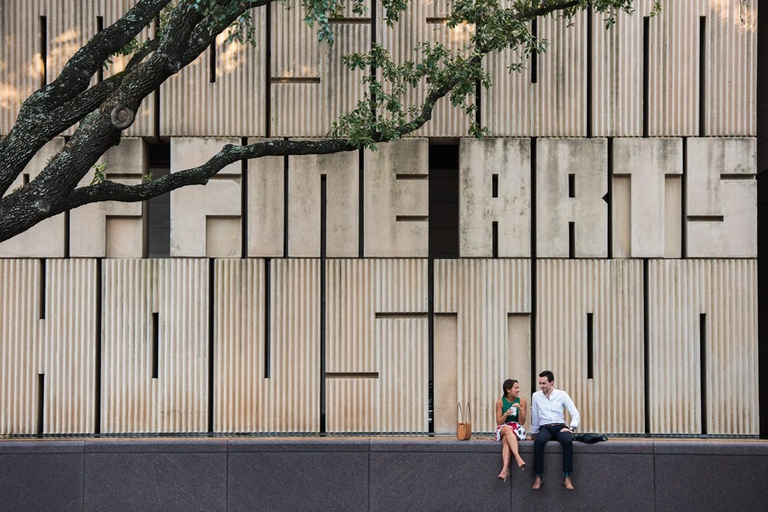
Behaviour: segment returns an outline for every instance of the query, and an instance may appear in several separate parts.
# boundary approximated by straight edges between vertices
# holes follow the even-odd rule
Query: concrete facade
[[[473,405],[475,432],[494,430],[493,406],[505,378],[518,378],[527,398],[539,371],[550,367],[583,409],[584,427],[616,433],[758,435],[756,162],[755,79],[756,59],[755,0],[674,2],[657,17],[646,18],[652,2],[639,2],[636,16],[619,15],[615,29],[603,31],[601,18],[582,12],[570,28],[557,18],[537,19],[539,35],[550,40],[549,51],[519,74],[506,73],[513,54],[492,55],[486,63],[495,87],[480,92],[481,118],[493,135],[481,140],[466,137],[469,120],[443,98],[431,122],[410,137],[369,150],[322,156],[269,157],[230,165],[205,184],[170,193],[170,252],[158,260],[146,259],[151,220],[148,204],[97,204],[57,216],[0,245],[0,367],[3,371],[0,434],[385,432],[450,433],[455,429],[456,401]],[[159,106],[149,98],[120,145],[103,156],[107,178],[130,184],[144,179],[154,150],[169,148],[169,173],[204,164],[226,144],[324,136],[335,118],[362,98],[358,74],[343,70],[341,55],[380,42],[398,63],[412,56],[416,41],[440,41],[457,50],[468,37],[467,27],[450,29],[443,23],[449,2],[412,1],[400,24],[387,27],[378,1],[375,19],[348,12],[333,28],[338,44],[326,49],[302,22],[302,12],[276,4],[257,11],[258,44],[247,48],[221,40],[159,90]],[[0,134],[8,133],[23,98],[60,69],[79,44],[95,33],[97,15],[107,23],[123,13],[132,1],[110,0],[93,3],[5,0],[0,22]],[[32,180],[64,145],[62,136],[41,149],[12,188]],[[433,226],[456,237],[457,254],[435,256]],[[368,488],[371,508],[390,506],[393,499],[386,478]],[[380,455],[380,465],[420,463],[420,458]],[[440,203],[438,178],[458,199]],[[224,502],[216,489],[200,501],[216,508]],[[407,98],[418,103],[427,90],[422,83]],[[246,492],[250,483],[233,477],[233,488]],[[242,507],[254,506],[260,499],[245,495]],[[441,466],[442,453],[429,460]],[[252,454],[238,460],[245,468]]]

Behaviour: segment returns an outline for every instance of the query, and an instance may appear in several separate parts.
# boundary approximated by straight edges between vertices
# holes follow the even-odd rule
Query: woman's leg
[[[514,456],[518,466],[522,469],[526,465],[525,461],[521,458],[519,454],[518,441],[517,437],[511,429],[507,429],[507,434],[505,437],[510,447],[511,452]]]
[[[511,451],[510,447],[506,439],[507,432],[511,432],[511,428],[504,426],[501,431],[500,435],[502,443],[502,453],[503,467],[501,472],[498,477],[505,480],[509,471],[509,465],[510,461]]]

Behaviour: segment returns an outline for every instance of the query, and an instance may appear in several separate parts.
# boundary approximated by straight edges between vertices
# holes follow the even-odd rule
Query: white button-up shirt
[[[571,416],[570,426],[574,428],[578,427],[580,420],[580,415],[572,400],[566,392],[557,389],[553,389],[548,397],[541,391],[535,392],[532,397],[532,414],[531,433],[536,434],[539,430],[540,425],[544,425],[561,423],[565,424],[563,409],[567,409]]]

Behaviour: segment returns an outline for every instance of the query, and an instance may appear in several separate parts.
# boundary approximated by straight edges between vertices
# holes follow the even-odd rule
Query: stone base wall
[[[522,442],[521,451],[529,466],[525,472],[514,469],[506,484],[495,478],[501,466],[500,444],[485,440],[460,442],[446,438],[274,439],[174,439],[16,440],[0,442],[0,485],[3,510],[28,510],[233,510],[601,510],[761,510],[768,497],[764,476],[768,470],[768,443],[759,441],[635,441],[613,440],[595,445],[575,444],[574,492],[566,491],[560,484],[560,449],[556,442],[546,445],[544,485],[540,491],[530,490],[533,479],[533,442]]]

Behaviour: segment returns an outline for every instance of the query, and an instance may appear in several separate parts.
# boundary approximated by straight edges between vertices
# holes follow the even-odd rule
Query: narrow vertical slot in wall
[[[152,368],[152,379],[158,379],[159,371],[159,312],[152,312],[152,346],[151,350]]]
[[[242,160],[241,163],[241,241],[242,245],[241,254],[241,258],[248,258],[249,254],[248,253],[248,198],[249,193],[248,186],[248,160]],[[244,147],[249,144],[247,138],[242,138],[241,143]]]
[[[44,414],[45,392],[45,374],[38,374],[37,401],[37,422],[36,431],[38,436],[42,436],[44,432]]]
[[[154,114],[153,125],[153,133],[155,140],[159,140],[161,136],[161,106],[160,89],[159,87],[153,91]],[[154,20],[153,38],[157,38],[160,31],[160,19],[158,15]]]
[[[271,28],[272,24],[272,9],[273,5],[270,3],[265,8],[265,62],[264,69],[265,91],[265,106],[264,110],[265,114],[265,126],[264,133],[267,138],[271,137],[271,61],[271,42],[272,32]]]
[[[586,13],[587,19],[587,38],[586,61],[586,137],[591,139],[593,132],[593,110],[592,106],[593,100],[593,96],[592,92],[593,86],[592,78],[593,62],[593,14],[590,0]]]
[[[64,241],[63,253],[63,257],[66,259],[70,258],[70,248],[71,226],[70,211],[68,210],[63,212],[64,236],[63,243]]]
[[[706,136],[705,108],[706,78],[706,16],[701,16],[699,25],[699,113],[699,123],[698,134],[700,138]]]
[[[707,419],[708,415],[707,404],[707,341],[706,314],[699,314],[700,368],[701,409],[701,432],[704,436],[708,434],[708,424]]]
[[[492,176],[492,198],[498,198],[498,197],[499,175],[495,173]]]
[[[95,334],[95,358],[94,373],[95,377],[94,381],[95,395],[94,434],[100,434],[101,416],[101,402],[102,348],[102,317],[103,313],[102,298],[102,291],[103,283],[102,279],[103,271],[103,258],[96,259],[96,283]]]
[[[326,328],[326,296],[327,292],[326,273],[327,229],[327,174],[321,174],[321,209],[320,222],[321,226],[320,261],[320,433],[325,435],[326,431]]]
[[[30,181],[30,173],[23,173],[22,176],[22,181],[24,186],[28,185]]]
[[[216,83],[217,61],[217,51],[215,38],[210,44],[209,51],[209,83]]]
[[[370,2],[371,38],[371,49],[377,44],[377,32],[378,28],[377,9],[378,1],[374,1]],[[370,68],[370,75],[372,82],[376,82],[377,68],[373,64]],[[375,123],[377,116],[376,108],[372,106],[372,119]],[[372,99],[372,105],[376,105],[376,96],[373,92]]]
[[[214,433],[214,417],[215,368],[215,304],[216,268],[215,259],[209,258],[208,283],[208,433]]]
[[[429,148],[429,210],[428,223],[429,227],[428,248],[429,256],[436,259],[451,259],[459,257],[459,146],[453,141],[439,141],[431,140]]]
[[[284,210],[283,212],[284,228],[283,243],[284,241],[283,256],[285,258],[289,257],[289,159],[288,155],[284,155],[284,169],[283,194],[284,192],[283,203]]]
[[[608,259],[613,259],[613,138],[608,137],[607,140],[607,192],[605,198],[607,205],[607,255]]]
[[[593,350],[594,346],[593,342],[594,338],[593,331],[593,313],[587,313],[587,379],[594,379],[593,366]]]
[[[498,228],[498,221],[492,221],[492,257],[497,260],[499,256],[499,251]]]
[[[475,123],[477,128],[480,129],[482,125],[481,107],[482,105],[482,85],[480,80],[476,80],[475,85],[475,108],[476,106],[475,114]]]
[[[358,177],[359,181],[358,186],[359,191],[358,196],[358,245],[358,258],[364,258],[364,222],[365,218],[364,213],[365,199],[365,182],[364,178],[365,164],[365,148],[359,148],[359,173]]]
[[[435,383],[435,323],[434,300],[434,258],[429,256],[428,261],[428,398],[428,433],[434,436],[436,425]]]
[[[687,258],[687,187],[687,168],[688,164],[687,141],[687,137],[682,137],[682,173],[681,210],[681,258]]]
[[[644,138],[649,136],[649,86],[650,82],[649,71],[649,65],[650,39],[649,35],[650,25],[650,18],[646,15],[643,19],[643,94],[642,101],[643,123],[642,133]]]
[[[568,177],[568,190],[569,198],[574,198],[576,197],[575,192],[575,174],[569,172]]]
[[[538,52],[534,50],[531,53],[530,59],[531,75],[531,83],[537,83],[537,76]],[[535,42],[538,44],[537,23],[537,18],[534,18],[531,22],[531,33]]]
[[[531,239],[530,243],[531,263],[530,277],[531,283],[531,301],[530,340],[531,368],[530,366],[532,388],[534,389],[537,381],[536,374],[537,362],[536,358],[537,326],[537,256],[536,237],[537,203],[536,199],[537,195],[536,167],[537,165],[537,140],[535,137],[530,139],[530,160],[531,206]]]
[[[97,28],[97,33],[103,32],[104,27],[104,20],[103,16],[97,16],[96,20]],[[103,76],[104,66],[100,65],[97,71],[97,82],[99,83],[103,81]]]
[[[271,368],[270,366],[271,350],[271,260],[269,257],[264,260],[264,303],[265,305],[264,310],[265,314],[264,323],[264,378],[269,380]]]
[[[170,258],[170,193],[166,193],[152,198],[144,202],[147,214],[147,241],[149,258]],[[152,175],[152,179],[156,180],[170,173],[170,144],[160,143],[149,143],[149,167],[148,172]]]
[[[40,16],[40,44],[41,70],[41,87],[47,86],[47,66],[48,62],[47,43],[48,36],[47,35],[47,16]]]
[[[45,259],[41,258],[39,261],[40,265],[40,276],[38,294],[39,320],[46,320],[46,314],[47,304],[46,300],[47,276],[47,265]]]
[[[575,259],[575,222],[569,222],[568,228],[569,236],[569,259]]]
[[[644,426],[646,434],[650,434],[651,430],[650,415],[651,417],[650,404],[650,352],[649,329],[649,304],[650,300],[649,293],[649,261],[647,258],[643,260],[643,332],[644,362]]]

